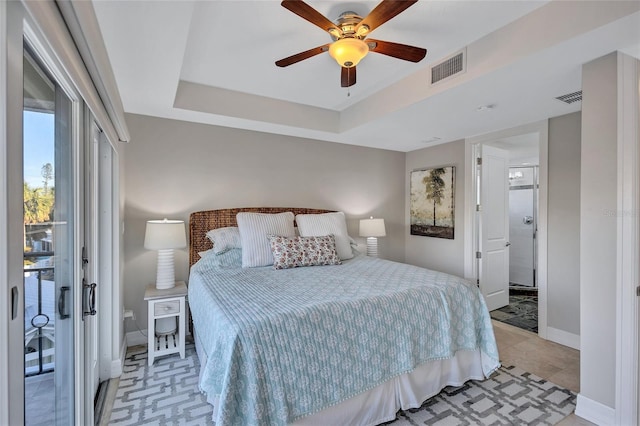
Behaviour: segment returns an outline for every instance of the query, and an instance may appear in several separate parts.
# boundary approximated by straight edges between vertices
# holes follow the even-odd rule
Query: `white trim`
[[[114,314],[114,288],[117,284],[114,274],[113,266],[114,262],[113,254],[114,234],[112,215],[113,208],[112,181],[112,167],[113,151],[111,146],[105,139],[104,133],[100,132],[97,144],[98,159],[97,163],[98,175],[98,183],[99,211],[98,215],[99,263],[98,279],[99,299],[98,313],[99,317],[99,348],[100,380],[102,381],[112,377],[114,355],[112,348],[112,337],[114,330],[112,318]],[[117,345],[113,349],[118,349]]]
[[[141,333],[143,332],[147,335],[147,329],[143,329],[142,332],[138,330],[126,333],[126,346],[128,347],[140,345],[147,345],[148,341],[146,336]]]
[[[72,318],[74,325],[74,380],[75,384],[74,401],[74,416],[76,425],[86,421],[86,397],[89,393],[86,388],[84,379],[85,371],[85,329],[82,315],[83,309],[83,292],[82,279],[84,275],[83,266],[80,259],[85,240],[85,199],[84,186],[85,178],[84,169],[85,163],[84,152],[83,111],[83,104],[81,100],[71,98],[72,106],[71,116],[73,126],[72,135],[72,160],[73,176],[74,211],[74,248],[72,261],[74,265],[74,308]],[[56,81],[62,85],[62,80]],[[94,395],[90,395],[92,400]]]
[[[581,394],[578,394],[577,399],[575,414],[580,417],[596,424],[601,425],[611,425],[616,424],[616,415],[614,409],[598,402],[585,397]]]
[[[8,84],[7,71],[7,3],[1,0],[0,5],[0,169],[3,173],[2,181],[7,183],[7,136],[6,115],[7,93],[6,89]],[[7,245],[8,234],[7,229],[8,217],[7,213],[8,207],[8,200],[6,188],[4,184],[0,192],[0,284],[0,304],[11,308],[10,293],[7,259],[8,250]],[[10,382],[4,378],[9,377],[8,350],[13,345],[5,344],[0,346],[0,373],[4,379],[0,381],[0,424],[9,424],[9,396]],[[9,319],[10,311],[0,316],[0,342],[9,342]]]
[[[477,144],[472,143],[468,138],[465,142],[465,192],[464,215],[464,277],[470,280],[474,280],[478,277],[474,252],[477,244],[475,240],[476,232],[475,216],[476,194],[476,180],[477,176],[476,169],[474,162],[477,157]]]
[[[542,339],[547,339],[548,324],[547,320],[548,314],[548,254],[548,190],[549,186],[548,177],[548,119],[538,123],[539,129],[539,182],[538,205],[537,262],[538,306],[538,334]]]
[[[112,357],[121,359],[124,363],[124,355],[118,348],[126,347],[126,342],[124,334],[124,323],[121,314],[123,309],[122,288],[122,270],[121,265],[123,261],[121,257],[123,240],[124,226],[122,219],[123,214],[120,187],[120,156],[117,150],[112,150],[110,178],[112,195],[111,209],[112,249],[112,261],[111,266],[112,270],[111,301],[112,305],[110,315],[112,332],[110,345]]]
[[[638,262],[640,258],[640,212],[639,157],[640,133],[638,127],[638,117],[640,113],[640,100],[639,89],[640,69],[637,59],[618,53],[618,119],[617,132],[618,136],[617,217],[616,338],[616,424],[638,424],[639,367],[638,362],[639,353],[638,299],[635,294],[636,286],[639,285],[640,269]]]
[[[537,132],[539,136],[539,170],[538,241],[538,263],[537,267],[538,275],[538,335],[542,338],[547,339],[547,240],[548,190],[548,120],[540,121],[483,135],[471,137],[465,140],[465,168],[466,174],[464,216],[465,223],[464,252],[464,274],[466,279],[476,280],[478,276],[475,259],[477,226],[475,219],[475,190],[476,168],[474,162],[476,146],[502,138]]]
[[[547,327],[547,339],[553,342],[566,346],[570,347],[577,350],[580,350],[580,335],[567,332],[563,330],[558,329],[551,327]]]

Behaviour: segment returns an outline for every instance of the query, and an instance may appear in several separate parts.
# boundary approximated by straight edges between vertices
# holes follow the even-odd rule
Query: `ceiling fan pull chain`
[[[350,81],[350,68],[347,68],[347,80]],[[348,90],[347,97],[350,97],[350,86],[347,87]]]

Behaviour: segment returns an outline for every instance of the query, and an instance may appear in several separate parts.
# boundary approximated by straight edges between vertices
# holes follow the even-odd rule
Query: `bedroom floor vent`
[[[463,49],[431,67],[431,83],[432,85],[457,75],[466,71],[466,49]]]
[[[556,99],[561,101],[567,104],[573,104],[571,103],[582,101],[582,90],[563,95],[555,98]]]

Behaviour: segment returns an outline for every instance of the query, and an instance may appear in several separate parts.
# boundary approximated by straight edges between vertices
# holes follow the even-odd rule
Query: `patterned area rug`
[[[396,420],[384,424],[394,426],[413,425],[554,425],[575,410],[576,394],[515,367],[502,367],[486,381],[470,381],[460,387],[447,387],[438,395],[428,400],[419,408],[398,412]],[[132,348],[128,351],[110,419],[109,425],[215,425],[211,419],[212,409],[197,387],[199,365],[193,344],[187,344],[185,360],[176,355],[158,358],[153,366],[148,366],[146,348],[142,346]]]
[[[424,402],[420,408],[400,411],[395,421],[388,423],[394,426],[407,425],[455,425],[459,426],[470,425],[554,425],[574,411],[575,407],[576,395],[572,392],[531,374],[517,367],[510,366],[501,368],[488,379],[484,381],[470,381],[459,387],[447,387],[439,394]]]

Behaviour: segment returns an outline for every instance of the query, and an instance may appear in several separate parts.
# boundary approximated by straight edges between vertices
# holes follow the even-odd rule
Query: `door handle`
[[[85,279],[83,277],[83,317],[90,315],[92,316],[96,315],[96,299],[95,295],[97,283],[87,284]]]
[[[15,320],[17,318],[18,314],[18,301],[19,303],[18,296],[19,294],[17,285],[11,288],[11,301],[12,305],[11,314],[11,320]]]
[[[508,247],[512,244],[510,242],[506,242],[505,247]]]
[[[66,310],[66,296],[67,292],[71,289],[67,286],[64,286],[60,288],[60,294],[58,300],[58,312],[60,316],[61,319],[65,319],[70,317]]]

